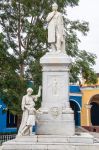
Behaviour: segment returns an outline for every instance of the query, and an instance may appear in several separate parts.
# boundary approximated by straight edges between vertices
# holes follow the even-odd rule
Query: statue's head
[[[52,9],[53,11],[57,11],[58,7],[57,3],[53,3],[52,5]]]
[[[31,96],[30,95],[32,94],[33,90],[32,88],[28,88],[27,91],[27,95]]]

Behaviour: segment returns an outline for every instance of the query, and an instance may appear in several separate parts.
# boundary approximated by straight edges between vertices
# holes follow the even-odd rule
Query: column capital
[[[83,105],[86,107],[84,108],[91,109],[92,105],[88,104]]]

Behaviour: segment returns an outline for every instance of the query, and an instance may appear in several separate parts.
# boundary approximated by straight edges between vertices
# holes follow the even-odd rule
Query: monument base
[[[79,135],[69,136],[53,135],[41,135],[27,136],[19,137],[13,140],[3,143],[2,148],[2,150],[24,150],[22,149],[27,150],[99,150],[99,143],[95,143],[96,141],[96,138],[94,143],[94,139],[93,136],[87,133],[80,133]]]
[[[74,114],[72,110],[71,111],[63,113],[58,113],[57,111],[57,115],[53,114],[53,112],[44,113],[39,116],[36,130],[36,134],[39,135],[60,135],[71,136],[75,134],[74,116]],[[58,114],[58,118],[57,116]]]
[[[71,59],[65,54],[61,52],[62,53],[51,52],[53,53],[46,53],[40,60],[40,64],[42,65],[42,69],[43,75],[42,73],[43,78],[42,83],[42,102],[40,110],[41,114],[38,113],[36,133],[38,135],[60,135],[71,136],[75,134],[75,130],[74,115],[73,111],[70,107],[69,98],[69,67],[71,63]]]

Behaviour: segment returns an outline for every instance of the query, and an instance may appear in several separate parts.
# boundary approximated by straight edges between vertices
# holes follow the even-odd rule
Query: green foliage
[[[76,31],[80,32],[85,36],[86,36],[88,31],[89,31],[88,24],[88,22],[82,21],[84,22],[77,21],[79,20],[75,21],[70,21],[69,19],[65,19],[65,24],[67,33],[66,40],[66,50],[67,54],[73,58],[73,61],[70,72],[71,73],[70,80],[73,83],[77,82],[78,80],[79,82],[79,75],[82,74],[83,78],[86,79],[86,83],[89,84],[91,83],[94,84],[97,82],[97,77],[95,72],[94,71],[93,67],[95,64],[96,55],[92,53],[87,52],[84,50],[79,50],[78,45],[80,41],[81,40],[77,37],[77,33]]]
[[[22,93],[25,93],[26,85],[27,84],[23,81],[22,81],[17,72],[17,71],[19,68],[18,63],[14,56],[10,54],[9,55],[8,48],[6,42],[4,42],[4,37],[1,32],[0,37],[0,99],[1,97],[6,104],[9,109],[13,111],[14,114],[16,114],[16,112],[20,113],[20,108],[21,100],[20,98],[22,97]]]
[[[4,101],[9,109],[14,113],[20,114],[20,109],[21,99],[26,90],[28,81],[33,81],[34,94],[37,94],[38,86],[41,85],[41,67],[39,62],[40,58],[44,55],[48,48],[47,39],[47,31],[46,18],[47,14],[51,11],[51,7],[53,0],[9,0],[8,2],[0,1],[0,24],[2,28],[2,32],[0,35],[0,92],[3,97]],[[71,67],[71,81],[75,83],[78,79],[78,76],[81,72],[87,83],[96,83],[96,77],[93,69],[92,68],[95,63],[96,56],[94,54],[88,53],[84,50],[79,50],[78,45],[80,41],[77,36],[77,32],[81,32],[85,36],[89,30],[88,23],[84,21],[80,22],[79,20],[75,21],[71,21],[71,20],[67,18],[66,11],[66,6],[73,6],[78,5],[79,0],[59,0],[55,1],[59,4],[59,10],[64,13],[64,17],[66,32],[66,50],[67,54],[73,58],[73,63]],[[36,107],[38,108],[40,106],[41,98],[37,103]]]
[[[78,51],[77,55],[76,55],[73,64],[72,62],[71,71],[71,82],[79,81],[79,77],[78,79],[79,74],[82,74],[83,78],[86,79],[86,83],[89,84],[95,84],[97,82],[97,78],[96,74],[93,69],[92,67],[95,63],[96,55],[89,53],[84,50],[82,51]]]

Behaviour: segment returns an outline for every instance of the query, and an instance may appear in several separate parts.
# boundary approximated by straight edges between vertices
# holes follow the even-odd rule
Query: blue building
[[[70,92],[69,96],[70,104],[71,107],[74,111],[75,124],[76,126],[80,126],[81,124],[81,115],[82,101],[82,95],[80,89],[80,87],[76,85],[71,85],[70,88]]]
[[[13,115],[8,111],[10,110],[4,111],[7,109],[5,104],[3,103],[1,99],[0,100],[0,133],[6,133],[17,132],[17,116]],[[69,94],[70,105],[74,111],[75,123],[76,126],[80,126],[81,125],[80,116],[81,118],[80,114],[82,105],[82,95],[80,89],[80,87],[75,85],[72,85],[68,88],[70,88],[70,96]]]
[[[7,107],[6,109],[6,106],[0,98],[0,133],[10,133],[14,132],[12,133],[17,132],[17,127],[16,129],[17,123],[17,116],[16,115],[12,115],[9,111],[8,109],[6,112]]]

